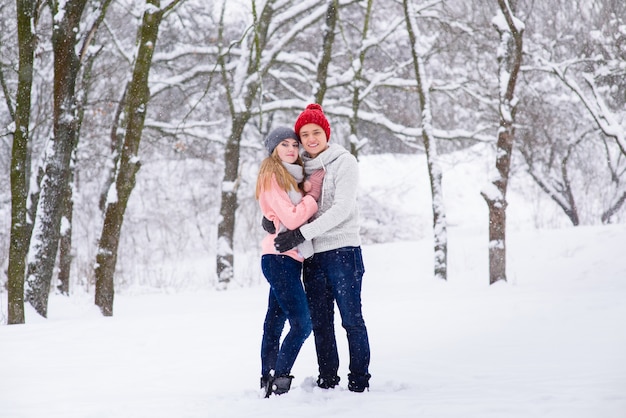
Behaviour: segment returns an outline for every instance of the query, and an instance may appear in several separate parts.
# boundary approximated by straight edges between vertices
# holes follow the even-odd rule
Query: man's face
[[[326,149],[328,145],[328,140],[324,130],[319,125],[312,123],[301,126],[299,134],[302,145],[309,155],[314,158]]]

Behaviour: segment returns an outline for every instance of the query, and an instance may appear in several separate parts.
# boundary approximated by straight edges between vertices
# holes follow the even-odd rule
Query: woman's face
[[[292,164],[295,163],[299,155],[299,144],[297,140],[289,138],[284,140],[277,145],[276,149],[279,157],[281,161]]]

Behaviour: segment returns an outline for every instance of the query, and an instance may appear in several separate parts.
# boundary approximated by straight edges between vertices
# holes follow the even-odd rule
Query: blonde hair
[[[277,149],[275,148],[270,156],[266,158],[262,161],[257,179],[256,190],[255,196],[257,200],[262,192],[271,188],[272,177],[275,177],[278,184],[283,190],[288,191],[291,189],[296,190],[300,189],[300,185],[296,181],[294,177],[287,171],[278,155]],[[304,169],[304,163],[299,155],[295,163]]]

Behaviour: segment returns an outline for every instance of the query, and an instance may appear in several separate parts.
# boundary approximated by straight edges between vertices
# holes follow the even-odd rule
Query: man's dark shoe
[[[364,392],[367,388],[369,391],[369,380],[371,376],[369,373],[365,375],[359,375],[349,374],[348,377],[349,381],[348,384],[348,388],[350,391],[359,393]]]
[[[333,388],[338,384],[340,380],[340,376],[335,376],[329,377],[319,376],[317,380],[317,386],[323,389],[328,389]]]

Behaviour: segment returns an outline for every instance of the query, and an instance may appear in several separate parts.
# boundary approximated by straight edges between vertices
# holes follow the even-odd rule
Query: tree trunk
[[[78,139],[77,134],[76,101],[75,86],[80,64],[75,50],[76,42],[76,35],[86,0],[76,0],[62,4],[63,10],[53,10],[53,14],[62,16],[54,26],[52,38],[54,57],[54,135],[46,151],[44,174],[28,259],[25,298],[41,316],[47,317],[48,298],[59,242],[61,218],[64,208],[64,195],[70,179],[70,160]]]
[[[488,204],[489,214],[489,283],[492,284],[500,280],[506,281],[506,248],[505,244],[506,230],[506,200],[495,198],[488,198],[484,193],[483,196]]]
[[[12,208],[11,231],[8,270],[8,304],[7,308],[8,324],[20,324],[25,322],[24,305],[24,278],[30,233],[27,224],[28,168],[28,148],[34,54],[36,39],[33,30],[36,24],[36,17],[37,3],[31,0],[16,0],[19,58],[18,85],[15,111],[14,115],[15,127],[13,138],[11,168],[11,196]]]
[[[412,10],[407,0],[403,0],[404,11],[410,43],[421,113],[421,119],[422,136],[426,153],[432,197],[434,248],[434,277],[440,279],[447,280],[447,225],[443,198],[442,181],[442,173],[438,161],[438,154],[432,124],[432,113],[430,97],[430,88],[425,75],[423,60],[417,51],[417,40],[418,26],[414,19]]]
[[[507,0],[497,0],[505,23],[499,24],[500,19],[496,19],[496,28],[500,34],[501,45],[498,56],[499,72],[498,78],[500,87],[499,112],[499,124],[496,154],[496,169],[498,174],[489,187],[481,192],[488,206],[489,212],[489,284],[502,280],[506,281],[506,211],[507,205],[506,196],[515,131],[514,126],[516,106],[516,102],[514,94],[516,83],[522,60],[522,42],[523,28],[519,27],[513,14],[516,7]]]
[[[607,224],[611,223],[611,217],[619,211],[626,201],[626,191],[614,202],[609,209],[602,213],[601,217],[601,221],[603,224]]]
[[[261,57],[266,44],[268,29],[273,13],[273,1],[267,1],[258,19],[255,6],[253,2],[253,13],[255,24],[254,40],[249,47],[249,55],[244,57],[241,65],[245,65],[246,80],[240,83],[237,79],[233,84],[229,80],[229,72],[226,66],[224,54],[220,54],[218,61],[221,68],[221,76],[227,91],[228,105],[232,118],[232,129],[225,147],[224,160],[225,165],[222,186],[216,257],[216,272],[218,280],[217,289],[225,290],[228,284],[234,276],[234,237],[238,204],[237,192],[239,184],[239,161],[240,145],[243,131],[251,116],[251,110],[253,102],[259,90],[259,80],[269,68],[260,69]],[[223,14],[220,23],[220,33],[223,33]]]
[[[322,55],[317,68],[317,73],[316,84],[318,88],[314,95],[316,103],[322,105],[327,88],[328,67],[332,57],[332,51],[335,35],[335,30],[337,19],[337,0],[329,0],[326,16],[326,28],[324,33],[322,51]]]
[[[72,256],[72,236],[73,200],[73,174],[71,171],[70,176],[70,181],[67,186],[63,197],[64,201],[64,211],[62,215],[59,248],[59,268],[58,279],[59,283],[57,288],[61,294],[69,295],[69,286]]]
[[[102,212],[106,212],[107,197],[109,190],[115,181],[116,171],[124,142],[124,134],[120,127],[126,125],[122,120],[124,116],[123,112],[126,106],[126,97],[128,89],[128,85],[127,85],[117,106],[110,133],[110,145],[111,161],[107,169],[107,173],[99,200],[99,208]]]
[[[363,82],[362,73],[367,49],[365,45],[367,38],[372,8],[373,0],[368,0],[367,3],[365,15],[363,22],[363,27],[361,37],[361,44],[359,50],[358,66],[355,70],[353,82],[352,103],[352,113],[349,121],[350,131],[350,151],[358,160],[358,155],[361,145],[361,141],[358,140],[357,129],[359,117],[358,115],[362,100],[361,95],[361,89],[363,86]]]
[[[141,164],[138,155],[138,151],[144,124],[149,98],[148,77],[151,66],[154,49],[158,36],[159,27],[166,9],[160,9],[160,0],[147,0],[145,4],[153,6],[145,9],[139,34],[139,47],[131,81],[128,87],[126,112],[127,116],[127,126],[123,144],[116,171],[115,180],[108,191],[104,220],[96,260],[95,275],[96,279],[95,302],[104,316],[113,316],[114,288],[114,276],[121,231],[124,215],[131,193],[134,188],[136,176]],[[176,1],[169,5],[173,7]]]
[[[220,213],[220,220],[218,227],[217,267],[218,287],[224,290],[234,275],[234,237],[236,214],[238,206],[237,194],[239,183],[239,175],[238,177],[240,143],[243,130],[249,118],[249,114],[244,114],[234,118],[232,132],[226,146],[224,158],[225,168],[222,185]]]
[[[77,165],[77,160],[76,149],[72,154],[72,158],[69,184],[65,191],[64,200],[64,212],[62,216],[59,249],[59,264],[58,283],[57,290],[62,294],[69,296],[70,288],[70,275],[73,256],[72,242],[73,224],[74,194],[77,188],[75,168]],[[86,46],[93,43],[93,36],[89,36],[83,46],[83,53],[80,60],[85,62],[81,79],[81,98],[77,103],[77,118],[76,137],[80,138],[80,130],[84,117],[85,107],[87,103],[90,89],[92,70],[95,59],[101,49],[94,53],[88,53]],[[104,18],[104,10],[99,16],[100,21]],[[97,28],[97,22],[92,28],[92,34]],[[103,6],[106,8],[106,2]]]

